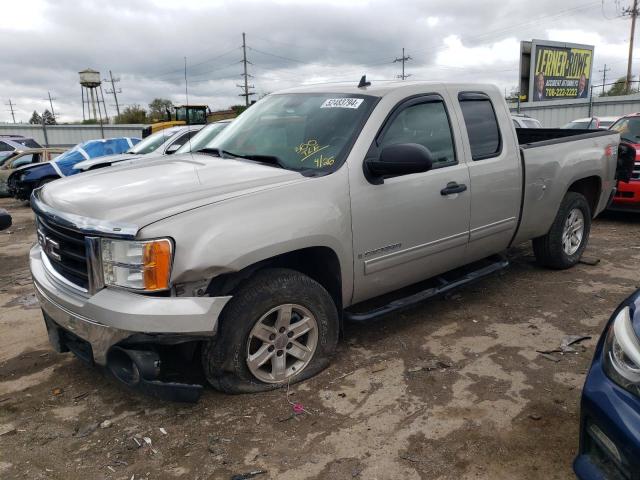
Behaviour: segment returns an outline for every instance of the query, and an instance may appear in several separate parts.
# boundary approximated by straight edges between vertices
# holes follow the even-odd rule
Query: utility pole
[[[14,125],[16,123],[14,111],[14,109],[13,108],[17,105],[13,104],[12,103],[10,98],[9,101],[7,104],[4,105],[8,105],[10,108],[11,113]]]
[[[627,74],[625,82],[625,90],[627,94],[630,92],[632,77],[631,71],[632,67],[632,61],[633,49],[635,30],[636,19],[639,13],[638,10],[638,0],[634,0],[632,8],[626,7],[622,12],[622,16],[630,16],[632,21],[631,24],[628,61],[627,70]]]
[[[603,96],[605,92],[606,78],[606,73],[612,69],[606,67],[608,66],[605,63],[603,69],[598,71],[598,72],[603,74],[602,83],[602,94]]]
[[[117,94],[122,93],[121,87],[116,90],[115,86],[115,82],[116,83],[120,82],[120,77],[114,78],[110,69],[109,72],[110,79],[104,79],[105,82],[111,83],[113,89],[109,90],[107,88],[106,93],[109,94],[113,94],[117,113],[117,116],[120,116],[119,106],[117,96]]]
[[[55,113],[52,101],[56,99],[54,98],[53,100],[50,93],[48,90],[48,99],[50,104],[51,112],[52,115],[55,120]]]
[[[402,56],[401,58],[397,58],[392,62],[395,63],[401,62],[402,66],[402,73],[401,75],[397,75],[397,78],[404,80],[410,76],[412,75],[410,74],[405,74],[405,62],[413,59],[409,56],[405,56],[405,50],[403,47],[402,52]]]
[[[249,90],[255,88],[254,85],[248,85],[248,78],[253,76],[248,74],[247,69],[247,64],[251,64],[251,62],[247,61],[246,52],[246,36],[244,32],[242,34],[243,42],[242,46],[243,50],[243,69],[244,73],[240,75],[244,76],[244,85],[236,85],[243,89],[244,93],[238,95],[245,97],[245,104],[248,108],[249,104],[249,96],[256,94]]]

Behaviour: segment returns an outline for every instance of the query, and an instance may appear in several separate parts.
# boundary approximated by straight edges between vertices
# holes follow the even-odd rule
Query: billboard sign
[[[554,100],[571,100],[581,98],[588,98],[592,75],[592,67],[594,46],[536,40],[531,41],[528,100],[536,102]]]

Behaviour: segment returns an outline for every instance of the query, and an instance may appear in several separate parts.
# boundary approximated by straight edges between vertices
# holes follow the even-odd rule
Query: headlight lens
[[[617,315],[609,328],[605,342],[603,354],[604,358],[604,368],[607,375],[616,383],[636,395],[640,396],[640,341],[634,330],[629,307],[624,307]]]
[[[102,239],[102,264],[104,281],[105,285],[118,286],[141,291],[156,291],[169,289],[172,260],[173,246],[171,239],[164,238],[146,241],[131,241],[107,239]]]

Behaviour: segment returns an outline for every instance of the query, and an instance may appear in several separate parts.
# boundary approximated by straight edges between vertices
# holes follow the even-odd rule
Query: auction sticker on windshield
[[[360,98],[329,98],[324,101],[320,108],[342,108],[357,109],[364,100]]]

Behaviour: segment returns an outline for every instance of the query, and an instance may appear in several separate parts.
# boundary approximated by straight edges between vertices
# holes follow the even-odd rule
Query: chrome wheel
[[[251,373],[259,380],[266,383],[282,383],[303,370],[312,359],[316,351],[318,336],[318,326],[315,316],[306,308],[296,304],[283,304],[270,310],[258,320],[250,332],[247,345],[247,365]]]
[[[582,242],[584,234],[584,216],[582,210],[578,208],[574,208],[569,213],[565,221],[562,236],[562,245],[564,253],[570,256],[577,252]]]

